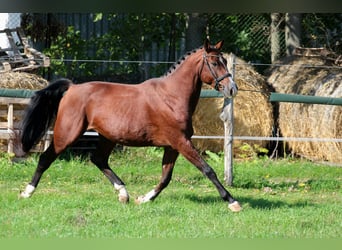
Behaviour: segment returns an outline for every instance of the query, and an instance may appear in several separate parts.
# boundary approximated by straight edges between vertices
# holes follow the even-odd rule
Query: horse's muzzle
[[[235,82],[233,82],[235,81],[231,82],[232,87],[231,85],[230,90],[230,95],[231,97],[235,97],[237,95],[238,89],[238,88]]]
[[[222,91],[223,94],[225,98],[233,98],[237,95],[238,89],[237,85],[236,84],[231,77],[229,77],[229,81],[230,81],[228,85],[229,86],[224,86],[223,90]]]

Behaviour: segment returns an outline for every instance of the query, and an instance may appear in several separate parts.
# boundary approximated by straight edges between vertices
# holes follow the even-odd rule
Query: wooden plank
[[[6,140],[10,139],[11,133],[7,132],[9,131],[7,130],[0,129],[0,139],[5,139]]]
[[[6,33],[10,44],[13,52],[16,57],[18,56],[22,57],[21,56],[20,52],[15,42],[13,37],[12,32],[16,31],[12,29],[5,29],[5,33]]]
[[[1,62],[2,66],[3,69],[0,71],[0,73],[7,72],[11,70],[11,65],[7,62]]]
[[[7,120],[6,122],[0,122],[0,129],[6,129],[7,131],[8,122],[7,124]]]
[[[19,117],[20,117],[24,114],[24,110],[16,110],[16,108],[14,105],[14,118]],[[7,120],[7,114],[8,112],[7,107],[6,105],[6,110],[0,109],[0,118],[6,118]]]
[[[25,98],[9,97],[0,97],[0,103],[3,104],[7,104],[7,105],[11,103],[20,104],[26,104],[26,105],[30,102],[30,98]]]
[[[13,130],[13,104],[9,104],[8,107],[8,125],[7,129],[8,127],[8,131],[10,134]],[[13,153],[14,145],[13,139],[10,138],[8,142],[8,153]]]

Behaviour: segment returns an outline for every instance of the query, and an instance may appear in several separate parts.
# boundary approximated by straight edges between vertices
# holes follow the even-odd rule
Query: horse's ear
[[[222,40],[218,42],[215,46],[216,49],[219,50],[222,48],[224,41]]]
[[[204,48],[206,52],[208,52],[210,48],[210,42],[208,38],[206,38],[204,42]]]

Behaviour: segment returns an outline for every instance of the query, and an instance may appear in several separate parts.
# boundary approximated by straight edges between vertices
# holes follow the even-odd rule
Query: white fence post
[[[224,123],[224,131],[225,135],[224,140],[224,180],[228,186],[233,186],[233,131],[234,125],[233,127],[234,121],[233,102],[234,98],[225,98],[224,101],[222,113],[220,114],[220,118]],[[235,71],[235,55],[231,54],[227,60],[227,66],[229,71],[232,75],[233,80],[234,79]]]

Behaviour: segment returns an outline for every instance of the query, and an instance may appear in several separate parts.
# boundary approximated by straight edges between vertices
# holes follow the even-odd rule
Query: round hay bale
[[[322,58],[316,57],[290,57],[279,62],[285,66],[270,68],[269,73],[268,82],[275,88],[276,92],[283,93],[342,98],[342,71],[333,64]],[[290,103],[279,103],[279,126],[281,134],[285,137],[302,137],[325,138],[342,138],[342,106]],[[307,142],[289,141],[287,144],[292,153],[307,158],[318,161],[327,161],[333,163],[342,163],[342,143],[328,142]]]
[[[265,78],[256,71],[252,66],[248,64],[240,58],[236,58],[235,75],[235,81],[238,85],[239,91],[237,95],[234,99],[234,136],[271,136],[274,122],[272,105],[268,101],[268,94],[270,91]],[[224,136],[224,126],[222,121],[219,117],[223,107],[223,98],[200,98],[199,103],[193,117],[194,135],[213,135]],[[234,140],[234,155],[237,157],[245,157],[252,153],[253,154],[261,148],[268,148],[268,141],[244,141]],[[195,146],[201,151],[209,150],[213,152],[218,152],[223,151],[224,140],[200,139],[193,139]],[[244,144],[248,144],[253,152],[247,152],[245,147],[240,147]],[[230,54],[224,54],[225,58],[229,61],[228,58],[234,55]],[[203,88],[209,88],[207,84],[203,84]]]

